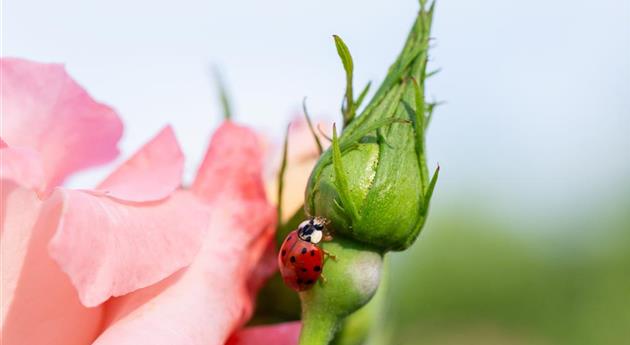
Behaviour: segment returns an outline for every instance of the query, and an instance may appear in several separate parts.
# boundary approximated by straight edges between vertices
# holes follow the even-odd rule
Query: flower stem
[[[337,317],[329,313],[321,312],[314,312],[304,311],[302,318],[302,328],[299,340],[299,345],[326,345],[330,343],[338,329],[340,321]]]

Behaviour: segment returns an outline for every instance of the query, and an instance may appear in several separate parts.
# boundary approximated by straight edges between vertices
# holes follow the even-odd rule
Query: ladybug
[[[286,285],[297,291],[304,291],[310,289],[320,278],[325,282],[325,278],[322,274],[325,256],[329,256],[334,259],[335,257],[317,245],[322,241],[329,241],[333,238],[328,234],[325,226],[327,222],[324,218],[317,217],[301,222],[297,229],[289,233],[283,243],[278,254],[278,262],[281,275]]]

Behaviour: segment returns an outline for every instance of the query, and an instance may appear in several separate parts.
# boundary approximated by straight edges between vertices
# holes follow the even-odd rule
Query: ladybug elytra
[[[324,265],[324,256],[327,255],[334,259],[334,257],[317,245],[323,240],[328,241],[333,238],[327,233],[325,226],[326,222],[324,218],[315,217],[301,223],[297,229],[288,234],[282,245],[278,254],[278,261],[281,275],[286,285],[297,291],[304,291],[310,289],[320,278],[325,281],[325,279],[322,273]]]

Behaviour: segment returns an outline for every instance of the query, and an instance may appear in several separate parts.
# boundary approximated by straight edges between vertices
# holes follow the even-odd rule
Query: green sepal
[[[225,85],[219,68],[215,66],[213,69],[214,78],[215,80],[220,102],[221,104],[223,115],[224,120],[228,121],[232,119],[232,114],[230,98],[227,89]]]
[[[310,116],[307,110],[306,101],[306,96],[303,100],[303,111],[310,131],[317,146],[320,156],[323,152],[323,148],[320,140],[318,136],[315,132]]]
[[[428,170],[426,165],[426,161],[424,143],[425,138],[424,134],[425,126],[424,122],[425,120],[425,105],[423,88],[418,83],[415,79],[411,79],[414,87],[415,99],[415,119],[414,123],[415,141],[416,152],[420,169],[420,172],[422,184],[423,195],[428,183]]]
[[[435,108],[445,103],[446,102],[441,101],[439,102],[431,102],[426,104],[426,113],[427,113],[424,125],[426,131],[431,122],[432,118]]]
[[[359,221],[359,214],[350,196],[347,177],[343,168],[343,164],[341,156],[341,151],[337,134],[336,125],[333,124],[332,158],[332,162],[335,174],[335,184],[339,191],[339,195],[342,205],[341,205],[348,214],[350,218],[350,224],[354,224]]]
[[[438,68],[439,69],[434,70],[430,72],[426,73],[425,78],[426,79],[430,78],[434,76],[440,72],[442,70]]]
[[[360,107],[364,100],[371,86],[371,82],[368,82],[368,83],[361,92],[355,103],[355,111]]]
[[[277,213],[277,222],[281,227],[282,223],[282,212],[283,200],[284,180],[286,172],[287,165],[288,159],[288,140],[290,127],[290,123],[286,129],[284,141],[283,146],[282,160],[277,179],[278,179],[277,200],[277,205],[276,209]]]
[[[428,214],[428,210],[434,189],[438,179],[440,168],[439,164],[433,174],[433,175],[426,191],[425,192],[425,199],[424,203],[425,207],[424,212],[424,218]]]
[[[356,109],[353,93],[353,60],[348,48],[344,41],[337,35],[333,35],[333,36],[338,54],[342,62],[346,75],[346,84],[345,101],[342,110],[344,127],[348,125],[354,118]]]

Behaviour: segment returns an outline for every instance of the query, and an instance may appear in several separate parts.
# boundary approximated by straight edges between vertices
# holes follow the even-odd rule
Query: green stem
[[[337,317],[329,313],[313,311],[305,311],[302,316],[302,327],[299,340],[299,345],[326,345],[330,343],[338,329],[340,321]]]

